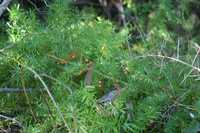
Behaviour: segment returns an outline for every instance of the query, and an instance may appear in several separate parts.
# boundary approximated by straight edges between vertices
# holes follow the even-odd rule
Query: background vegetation
[[[101,132],[106,133],[131,132],[135,133],[139,132],[192,133],[200,132],[200,118],[199,57],[200,11],[199,13],[200,3],[196,0],[183,0],[179,1],[175,0],[124,0],[125,13],[127,17],[127,22],[126,26],[120,28],[112,21],[106,19],[102,14],[100,8],[85,7],[81,10],[76,7],[68,0],[40,1],[42,4],[33,3],[19,0],[15,0],[11,5],[8,12],[1,18],[0,27],[0,88],[19,88],[25,91],[14,93],[10,93],[0,92],[0,130],[10,130],[18,132],[34,133],[59,132],[88,132],[95,133]],[[111,91],[117,83],[120,87],[119,95],[109,103],[102,105],[98,102],[101,97]],[[1,116],[9,117],[5,119]],[[89,85],[85,83],[89,81]]]

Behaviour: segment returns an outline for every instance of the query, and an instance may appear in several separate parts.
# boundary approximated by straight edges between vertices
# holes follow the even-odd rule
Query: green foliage
[[[47,19],[41,24],[37,19],[34,12],[22,10],[18,4],[14,6],[9,10],[10,15],[7,32],[8,36],[8,40],[5,44],[0,42],[0,49],[10,44],[14,45],[10,49],[6,49],[0,56],[0,87],[23,88],[33,88],[34,92],[30,94],[1,94],[0,112],[10,112],[17,116],[17,120],[21,121],[25,126],[24,132],[67,132],[67,128],[65,127],[57,109],[45,92],[41,91],[44,87],[33,72],[30,71],[29,67],[36,71],[48,87],[60,109],[67,124],[69,129],[73,132],[101,132],[105,133],[132,132],[195,132],[199,125],[199,115],[200,111],[199,98],[199,83],[192,78],[188,77],[183,83],[184,78],[191,69],[176,62],[145,57],[138,57],[137,51],[140,54],[149,50],[163,52],[174,54],[176,49],[176,40],[180,35],[183,39],[185,36],[175,32],[176,29],[169,30],[169,24],[175,26],[179,25],[183,26],[183,22],[188,24],[184,29],[192,32],[196,25],[192,18],[179,16],[175,18],[176,11],[172,0],[167,1],[165,0],[140,4],[139,2],[125,1],[129,8],[134,8],[132,11],[141,18],[138,25],[133,26],[133,31],[142,29],[141,33],[147,32],[147,38],[143,37],[139,40],[128,50],[124,47],[129,37],[128,32],[132,30],[125,28],[116,33],[116,27],[109,21],[97,16],[92,9],[86,9],[80,12],[70,7],[69,1],[65,0],[56,0],[50,7]],[[98,99],[111,90],[115,83],[119,84],[121,88],[120,95],[110,104],[104,106],[97,103]],[[84,84],[85,77],[90,63],[93,63],[93,75],[90,87]],[[195,52],[191,50],[187,56],[180,56],[188,62],[193,59]],[[180,5],[180,9],[187,13],[186,0]],[[171,105],[175,105],[175,109],[171,112]],[[162,46],[163,51],[159,51]],[[131,108],[127,104],[134,106]],[[137,10],[141,7],[141,11]],[[1,121],[0,126],[3,125]]]
[[[180,55],[184,54],[188,52],[188,46],[192,45],[191,42],[198,42],[199,38],[196,29],[199,29],[199,17],[198,12],[195,8],[199,8],[199,4],[196,0],[192,1],[183,0],[183,1],[164,0],[156,1],[150,1],[146,2],[142,1],[141,2],[136,0],[132,2],[132,4],[128,10],[134,13],[135,17],[138,18],[134,24],[133,30],[139,34],[139,41],[135,42],[135,40],[133,45],[140,46],[142,42],[144,48],[150,50],[155,50],[161,49],[158,51],[163,52],[166,55],[172,55],[176,53],[176,49],[178,41],[180,42]],[[138,36],[137,39],[138,41]]]

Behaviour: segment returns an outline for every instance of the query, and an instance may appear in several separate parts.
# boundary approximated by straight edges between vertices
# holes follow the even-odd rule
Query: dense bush
[[[18,5],[13,5],[9,12],[9,21],[7,24],[7,33],[8,37],[2,37],[4,41],[0,42],[0,48],[10,47],[0,52],[0,86],[3,88],[7,87],[12,88],[33,88],[33,93],[1,94],[0,112],[13,115],[19,121],[23,123],[24,128],[24,132],[96,132],[163,132],[171,133],[178,132],[195,132],[199,131],[199,118],[200,108],[199,95],[200,95],[198,79],[199,69],[194,66],[198,65],[198,57],[194,59],[197,50],[191,47],[200,39],[195,28],[199,26],[199,19],[197,15],[188,11],[192,9],[186,6],[191,4],[186,1],[174,3],[169,0],[142,2],[125,1],[127,8],[127,13],[132,12],[138,19],[116,33],[116,27],[108,20],[96,15],[94,9],[88,8],[80,11],[71,7],[69,1],[57,0],[50,5],[47,18],[42,22],[38,20],[33,11],[26,11]],[[98,104],[98,99],[112,90],[115,83],[120,85],[120,94],[111,104],[103,105]],[[85,85],[84,81],[91,63],[93,72],[91,85]],[[5,127],[11,123],[2,120],[0,127]],[[159,54],[159,56],[154,56],[150,57],[146,54]],[[184,16],[177,16],[178,9]],[[135,40],[130,43],[130,39]]]

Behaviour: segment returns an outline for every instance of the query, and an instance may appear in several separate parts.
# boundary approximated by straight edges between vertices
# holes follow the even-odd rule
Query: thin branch
[[[180,38],[178,38],[177,43],[177,59],[179,59],[180,55]]]
[[[151,57],[155,57],[164,59],[168,59],[174,61],[175,61],[191,68],[194,70],[198,70],[196,71],[200,72],[200,68],[193,66],[193,63],[192,65],[179,59],[171,57],[160,55],[146,55],[142,56],[138,56],[135,58],[142,58]],[[178,103],[180,106],[179,102],[181,102],[184,97],[192,90],[190,89],[189,89],[182,94],[182,95],[177,98],[169,108],[174,107],[172,106],[177,106]],[[195,61],[194,59],[193,62]]]
[[[196,71],[200,72],[200,68],[194,66],[188,63],[176,58],[166,56],[160,55],[153,55],[149,54],[151,55],[136,56],[136,58],[142,58],[151,57],[155,57],[159,58],[168,59],[174,61],[175,61],[188,67],[193,68],[193,70],[198,70]]]
[[[97,70],[95,70],[93,71],[101,76],[111,80],[112,81],[116,81],[126,86],[128,86],[128,83],[126,82],[115,78],[110,75],[108,75]]]
[[[193,66],[194,66],[196,60],[199,54],[200,50],[200,49],[198,49],[196,54],[193,60],[192,65]],[[190,71],[181,82],[181,84],[186,80],[193,71],[195,69],[192,68]]]
[[[46,0],[43,0],[43,1],[47,7],[50,7]]]
[[[0,93],[23,93],[24,91],[23,89],[17,88],[0,88]],[[33,89],[32,88],[29,88],[25,89],[25,91],[28,93],[32,93],[33,91]]]
[[[100,7],[100,4],[98,3],[94,3],[90,1],[75,1],[72,3],[76,6],[86,6],[84,5],[89,6],[95,6]]]
[[[21,123],[14,118],[13,118],[0,114],[0,118],[4,119],[15,122],[16,123],[21,127],[23,127]]]
[[[57,110],[57,111],[59,114],[64,123],[67,128],[69,132],[70,133],[71,132],[69,127],[66,121],[65,120],[65,119],[60,109],[55,100],[53,96],[49,90],[49,89],[46,84],[37,72],[30,67],[27,66],[22,64],[18,64],[22,66],[34,74],[37,79],[38,77],[38,79],[42,84],[44,87],[44,88],[48,94],[55,107]]]
[[[36,5],[34,4],[35,3],[30,0],[27,0],[35,9],[37,12],[41,12],[40,11]]]
[[[41,77],[45,77],[51,80],[52,80],[66,88],[69,92],[71,95],[73,93],[72,89],[68,86],[55,78],[44,73],[39,75],[43,76]]]
[[[31,104],[31,102],[26,91],[25,86],[24,76],[24,72],[23,69],[21,69],[20,74],[21,81],[24,93],[25,96],[29,107],[31,113],[36,123],[37,121],[34,111],[33,113],[33,110]]]
[[[8,7],[12,0],[3,0],[3,1],[0,5],[0,18],[4,12]]]

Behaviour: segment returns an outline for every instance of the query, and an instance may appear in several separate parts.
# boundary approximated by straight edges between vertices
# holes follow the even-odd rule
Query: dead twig
[[[93,2],[85,0],[83,1],[79,0],[75,0],[73,3],[73,5],[78,6],[86,6],[84,5],[91,6],[95,6],[100,7],[100,4],[98,3]]]
[[[17,123],[19,127],[20,125],[21,129],[23,127],[21,123],[14,118],[13,118],[0,114],[0,118],[3,119],[11,121]]]
[[[0,93],[23,93],[24,91],[23,89],[17,88],[0,88]],[[25,91],[28,93],[32,93],[33,91],[33,89],[31,88],[26,88]]]
[[[8,7],[12,0],[3,0],[3,1],[0,5],[0,18],[4,12]]]

